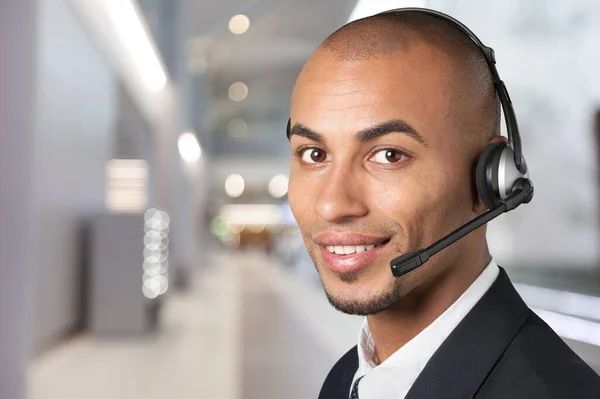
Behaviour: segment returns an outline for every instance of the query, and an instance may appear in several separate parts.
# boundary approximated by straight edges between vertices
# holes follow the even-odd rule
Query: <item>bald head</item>
[[[378,59],[395,55],[401,57],[407,54],[415,45],[424,44],[431,46],[443,55],[446,61],[445,79],[451,88],[451,96],[455,107],[453,120],[462,128],[484,138],[500,135],[500,104],[496,94],[488,64],[480,50],[470,38],[452,24],[440,18],[416,12],[399,12],[377,15],[357,20],[343,26],[328,37],[318,48],[313,57],[321,53],[333,54],[341,62],[352,62]]]

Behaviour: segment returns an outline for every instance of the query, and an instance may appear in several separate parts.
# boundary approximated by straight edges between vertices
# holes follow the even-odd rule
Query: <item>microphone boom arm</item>
[[[490,209],[433,244],[427,248],[404,254],[396,258],[391,261],[391,269],[394,276],[399,277],[415,269],[427,261],[431,255],[432,256],[458,240],[468,234],[502,214],[509,211],[513,210],[521,204],[530,202],[533,196],[533,186],[530,180],[525,178],[519,178],[515,183],[511,192],[499,205],[494,208]]]

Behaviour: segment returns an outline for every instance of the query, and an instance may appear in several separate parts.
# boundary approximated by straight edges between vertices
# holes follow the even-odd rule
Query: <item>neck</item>
[[[468,288],[492,259],[486,249],[485,253],[470,259],[478,259],[468,265],[464,262],[458,262],[454,265],[444,268],[444,271],[429,281],[415,288],[394,305],[382,312],[367,316],[369,326],[375,345],[378,360],[382,362],[411,340],[434,321],[452,305]],[[436,265],[432,262],[431,266],[435,269],[442,265]]]

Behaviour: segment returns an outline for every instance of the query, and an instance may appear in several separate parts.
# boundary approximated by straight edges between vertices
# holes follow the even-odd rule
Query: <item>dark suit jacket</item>
[[[448,337],[432,357],[407,394],[406,399],[465,399],[469,398],[486,399],[548,399],[600,399],[600,377],[570,349],[550,327],[528,308],[514,288],[505,271],[501,267],[499,276],[488,291]],[[336,363],[324,382],[319,399],[348,399],[351,382],[358,367],[357,350],[355,346]]]

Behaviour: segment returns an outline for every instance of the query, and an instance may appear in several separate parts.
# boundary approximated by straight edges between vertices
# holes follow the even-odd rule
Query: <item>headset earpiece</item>
[[[512,192],[514,183],[520,178],[527,177],[527,173],[523,174],[518,169],[515,162],[515,156],[511,147],[507,143],[502,142],[490,144],[485,147],[480,156],[477,164],[475,177],[478,194],[488,209],[493,208],[498,205]]]
[[[485,147],[480,156],[476,168],[476,185],[478,194],[481,199],[488,209],[490,209],[498,205],[502,201],[498,188],[498,180],[499,164],[501,156],[504,150],[509,147],[503,142],[489,144]]]

